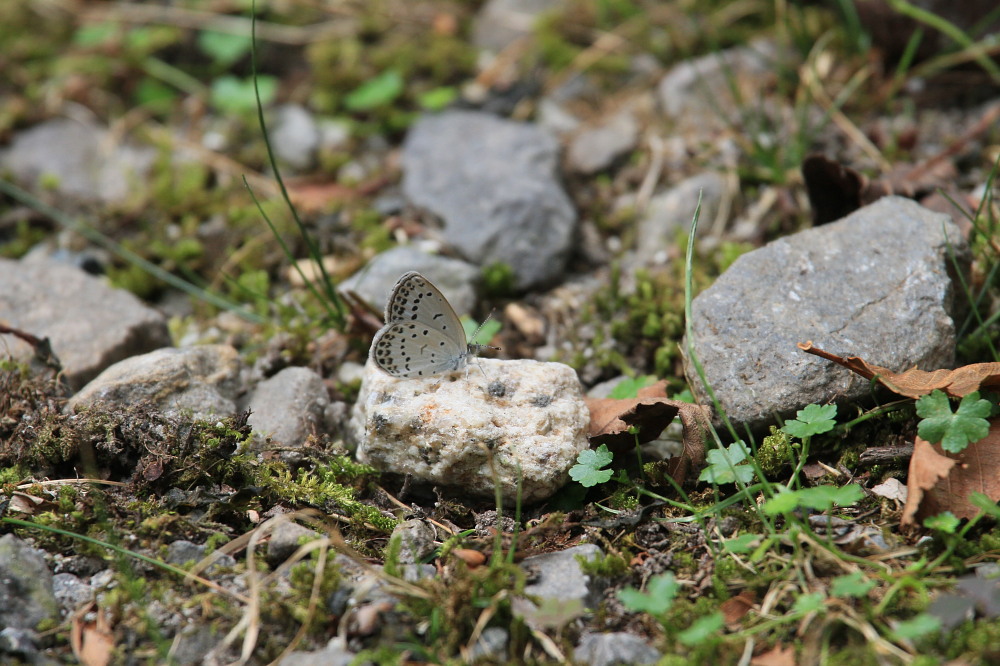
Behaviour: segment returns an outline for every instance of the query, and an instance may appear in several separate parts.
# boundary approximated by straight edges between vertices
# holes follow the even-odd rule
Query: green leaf
[[[958,518],[949,510],[940,514],[926,518],[923,522],[925,527],[947,534],[954,534],[958,527],[960,522]]]
[[[802,594],[796,600],[793,606],[793,611],[803,614],[822,610],[824,607],[824,595],[820,593]]]
[[[917,414],[924,418],[918,425],[918,435],[931,443],[940,443],[944,450],[953,453],[961,452],[971,443],[985,438],[989,431],[989,424],[987,420],[992,410],[991,402],[979,398],[979,393],[975,392],[963,397],[956,412],[952,413],[949,399],[941,390],[935,390],[929,395],[924,396],[917,400],[916,407]]]
[[[863,573],[859,571],[850,574],[837,577],[833,579],[831,586],[831,595],[838,597],[860,598],[866,596],[869,591],[878,584],[875,580],[866,579]]]
[[[969,502],[978,508],[988,515],[996,519],[1000,519],[1000,507],[995,500],[984,494],[979,492],[972,492],[969,497]]]
[[[627,609],[633,612],[646,612],[654,616],[662,614],[669,610],[680,588],[672,571],[667,573],[652,577],[648,583],[646,592],[642,592],[633,588],[625,588],[618,591],[617,597]]]
[[[927,613],[921,613],[913,618],[895,623],[893,629],[896,636],[902,639],[915,640],[941,629],[941,621],[936,617]]]
[[[710,615],[699,618],[686,630],[678,634],[678,640],[685,645],[690,646],[699,645],[709,639],[717,636],[724,626],[724,619],[721,612],[716,612]]]
[[[754,475],[753,466],[740,464],[748,458],[748,450],[742,441],[732,442],[727,449],[717,448],[711,450],[706,454],[708,465],[699,476],[699,481],[706,481],[718,485],[733,483],[738,479],[744,484],[750,483]]]
[[[387,106],[403,92],[404,84],[401,74],[397,70],[391,69],[367,81],[345,96],[344,102],[347,109],[351,111],[368,111]]]
[[[613,476],[613,470],[603,468],[612,462],[613,456],[604,443],[596,450],[584,450],[577,456],[577,464],[571,467],[569,471],[570,477],[585,487],[592,487],[608,481]]]
[[[656,383],[656,377],[652,375],[642,375],[642,376],[631,378],[626,378],[619,382],[612,390],[608,396],[613,399],[625,399],[637,397],[638,390]]]
[[[435,111],[443,109],[453,102],[457,98],[459,93],[456,88],[449,86],[442,86],[430,90],[419,95],[417,99],[418,105],[422,108],[429,111]]]
[[[241,79],[227,75],[214,80],[211,87],[211,100],[214,107],[220,111],[232,113],[243,113],[254,110],[256,106],[256,101],[252,79]],[[274,99],[277,89],[277,81],[275,77],[260,75],[258,81],[262,104],[266,106]]]
[[[785,489],[779,486],[779,493],[767,500],[763,507],[764,513],[768,515],[777,515],[790,513],[799,507],[797,492]]]
[[[743,534],[735,538],[726,540],[722,542],[723,549],[731,553],[746,553],[751,551],[761,539],[761,535],[751,534]]]
[[[848,506],[864,498],[864,492],[858,484],[851,484],[841,487],[825,485],[801,489],[797,491],[800,506],[820,511],[824,511],[836,506]]]
[[[200,50],[211,58],[218,65],[222,67],[228,67],[247,54],[251,47],[251,40],[249,35],[233,34],[204,30],[197,33],[197,44]]]
[[[489,342],[502,328],[502,323],[496,319],[489,317],[482,324],[478,324],[470,317],[464,316],[460,318],[467,338],[470,342],[484,344]]]
[[[783,427],[783,431],[795,437],[802,439],[827,432],[833,429],[836,424],[835,419],[837,408],[834,404],[822,406],[811,404],[797,412],[797,419],[787,421]]]
[[[847,506],[856,502],[864,497],[864,491],[856,484],[852,484],[842,487],[836,487],[827,485],[801,489],[794,491],[784,490],[767,501],[763,508],[764,512],[769,515],[787,514],[800,507],[823,511],[827,510],[835,506]]]
[[[79,46],[86,47],[93,47],[102,45],[112,40],[119,33],[119,24],[112,22],[101,22],[81,26],[76,30],[73,36],[73,43]]]

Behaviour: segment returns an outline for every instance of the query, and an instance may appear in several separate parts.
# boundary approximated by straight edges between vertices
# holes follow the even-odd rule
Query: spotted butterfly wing
[[[376,334],[371,347],[370,356],[381,369],[396,378],[418,378],[462,369],[472,352],[467,342],[465,332],[455,311],[437,288],[417,272],[408,272],[399,279],[392,291],[386,306],[385,315],[386,325]]]

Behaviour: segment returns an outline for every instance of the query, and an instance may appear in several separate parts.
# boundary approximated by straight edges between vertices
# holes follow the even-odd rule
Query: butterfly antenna
[[[489,314],[477,328],[469,343],[469,347],[477,352],[481,349],[488,349],[498,351],[502,348],[483,344],[479,344],[475,342],[480,332],[487,322],[492,318],[495,308],[493,308]]]

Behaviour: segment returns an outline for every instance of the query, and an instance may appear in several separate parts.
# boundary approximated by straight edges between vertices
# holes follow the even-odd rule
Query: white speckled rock
[[[517,495],[518,465],[523,476],[521,493],[524,503],[548,498],[565,483],[578,454],[589,446],[587,435],[589,415],[575,371],[565,365],[527,360],[509,361],[478,359],[483,371],[474,362],[468,370],[416,380],[392,378],[369,362],[349,426],[359,444],[357,458],[382,470],[403,474],[482,497],[493,497],[494,485],[486,448],[492,451],[505,503],[513,504]]]

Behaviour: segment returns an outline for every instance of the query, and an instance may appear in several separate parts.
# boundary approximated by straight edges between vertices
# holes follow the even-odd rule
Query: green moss
[[[796,452],[793,446],[791,436],[772,425],[770,429],[771,434],[764,438],[754,457],[763,472],[765,477],[771,479],[777,477],[783,469],[794,461]]]
[[[578,555],[576,558],[580,565],[583,572],[595,578],[608,578],[615,579],[623,576],[630,570],[628,554],[622,553],[620,554],[609,554],[592,558],[588,558]]]

